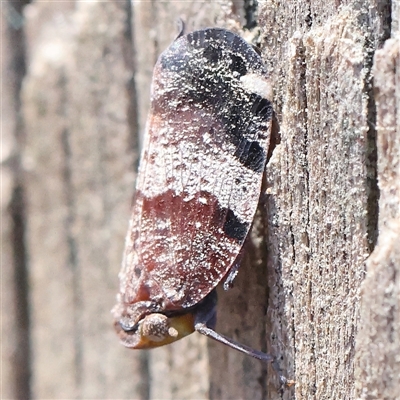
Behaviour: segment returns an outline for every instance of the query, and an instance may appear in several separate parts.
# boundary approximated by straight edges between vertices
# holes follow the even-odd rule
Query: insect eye
[[[119,321],[119,323],[122,329],[126,332],[131,332],[137,330],[137,325],[133,319],[128,316],[123,316]]]

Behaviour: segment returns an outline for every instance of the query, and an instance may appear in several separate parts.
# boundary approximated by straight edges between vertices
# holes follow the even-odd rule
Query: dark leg
[[[273,368],[277,374],[281,383],[290,386],[295,382],[292,381],[288,381],[287,378],[281,375],[272,355],[261,352],[245,345],[239,343],[227,337],[216,332],[209,326],[215,325],[216,315],[216,306],[217,298],[214,290],[203,302],[196,311],[195,318],[195,330],[200,333],[232,348],[266,363],[273,362],[272,364]]]

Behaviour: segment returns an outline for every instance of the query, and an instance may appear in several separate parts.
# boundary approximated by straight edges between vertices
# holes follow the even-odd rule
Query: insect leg
[[[217,299],[216,292],[212,291],[201,304],[197,310],[196,309],[194,327],[196,331],[210,338],[228,346],[254,358],[266,363],[272,362],[272,366],[278,376],[280,383],[290,387],[294,382],[281,375],[278,367],[273,356],[269,354],[256,350],[243,344],[239,343],[234,340],[216,332],[210,325],[214,325],[216,318],[216,303]]]

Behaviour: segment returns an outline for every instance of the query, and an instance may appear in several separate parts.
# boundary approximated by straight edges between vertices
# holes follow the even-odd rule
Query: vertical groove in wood
[[[2,316],[1,337],[1,384],[0,391],[2,398],[30,399],[30,376],[31,372],[30,357],[30,320],[28,298],[27,265],[25,242],[25,191],[22,183],[21,162],[21,148],[24,138],[24,132],[20,115],[20,91],[23,78],[25,74],[25,43],[23,34],[22,13],[25,2],[16,2],[7,1],[1,3],[1,48],[2,52],[1,57],[2,84],[1,91],[1,112],[2,116],[1,125],[1,182],[2,186],[1,223],[1,312]]]
[[[14,293],[13,303],[15,311],[16,326],[14,331],[11,333],[15,341],[15,349],[13,366],[14,380],[14,394],[16,399],[27,399],[31,397],[31,391],[30,387],[31,377],[31,363],[30,323],[29,288],[27,270],[27,261],[25,243],[25,226],[26,222],[25,217],[26,216],[24,190],[21,181],[21,177],[19,176],[13,191],[13,195],[11,199],[10,211],[12,223],[11,241],[13,248],[13,259],[14,273],[13,277]]]
[[[400,127],[399,111],[400,105],[400,39],[395,37],[387,41],[382,49],[376,52],[374,62],[374,79],[377,110],[378,175],[380,192],[379,207],[379,237],[377,245],[367,263],[367,273],[362,289],[361,318],[362,322],[357,336],[356,371],[356,396],[361,399],[386,398],[397,398],[400,381],[400,363],[398,358],[400,338],[400,254],[399,250],[400,232]]]

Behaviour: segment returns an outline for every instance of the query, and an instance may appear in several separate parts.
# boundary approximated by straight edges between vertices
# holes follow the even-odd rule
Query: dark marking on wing
[[[256,172],[261,172],[263,171],[266,159],[266,154],[263,148],[259,144],[258,142],[251,142],[244,138],[241,142],[234,155],[238,158],[239,162],[244,166]]]
[[[267,121],[271,120],[273,112],[271,103],[269,100],[262,97],[256,94],[252,94],[251,97],[252,97],[250,101],[252,102],[251,112],[255,115],[259,117],[263,120]]]
[[[178,106],[187,107],[192,106],[215,119],[223,127],[220,133],[224,136],[215,145],[219,147],[223,146],[225,142],[233,144],[236,148],[232,152],[245,167],[257,172],[261,172],[266,158],[263,149],[253,143],[268,132],[269,122],[272,117],[273,112],[271,103],[256,93],[250,93],[244,89],[240,83],[240,77],[256,71],[261,77],[265,70],[258,55],[237,35],[222,29],[207,29],[188,34],[185,40],[179,40],[173,43],[168,51],[161,56],[160,61],[163,73],[167,74],[163,80],[163,98],[158,101],[155,97],[154,102],[155,111],[161,115],[169,110],[167,102],[173,100]],[[179,74],[171,75],[171,71]]]
[[[242,57],[232,54],[231,57],[232,63],[231,61],[230,70],[233,72],[237,72],[242,76],[246,74],[247,72],[247,67],[245,62]]]
[[[222,58],[222,54],[221,49],[216,47],[209,46],[207,47],[206,47],[203,53],[203,56],[209,61],[213,64],[214,64],[218,63],[221,59]]]
[[[249,228],[249,223],[244,223],[240,221],[231,209],[228,209],[225,222],[223,228],[224,231],[227,236],[240,242],[244,240],[247,235]]]

